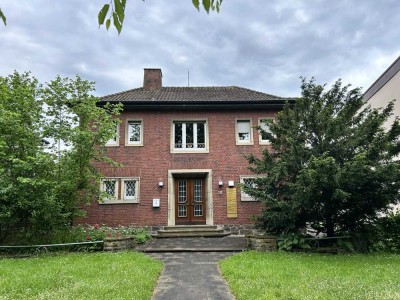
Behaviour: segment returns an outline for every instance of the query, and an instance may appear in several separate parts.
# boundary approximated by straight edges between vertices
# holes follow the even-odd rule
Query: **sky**
[[[0,7],[7,18],[7,27],[0,23],[0,76],[7,76],[16,70],[20,72],[29,71],[42,83],[52,80],[57,75],[64,77],[73,77],[78,74],[85,79],[96,82],[95,96],[102,96],[143,86],[143,68],[162,68],[164,86],[187,86],[189,81],[189,86],[238,86],[284,97],[295,97],[300,95],[300,77],[315,78],[317,83],[330,85],[340,77],[344,83],[366,90],[390,65],[400,54],[400,33],[399,26],[400,6],[396,0],[334,0],[284,0],[224,0],[219,14],[212,12],[208,14],[203,10],[197,11],[190,0],[128,0],[124,25],[120,36],[113,26],[108,32],[104,27],[98,28],[97,13],[108,0],[57,0],[0,0]]]

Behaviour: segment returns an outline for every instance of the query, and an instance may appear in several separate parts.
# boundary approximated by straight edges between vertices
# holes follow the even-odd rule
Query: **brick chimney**
[[[145,68],[144,71],[144,75],[143,88],[145,91],[149,91],[162,88],[162,74],[161,69],[153,69]]]

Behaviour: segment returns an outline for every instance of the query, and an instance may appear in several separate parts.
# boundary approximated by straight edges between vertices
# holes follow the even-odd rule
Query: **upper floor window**
[[[270,137],[268,134],[268,133],[270,134],[271,133],[269,121],[270,122],[274,120],[273,118],[261,118],[263,119],[259,119],[259,126],[262,130],[259,135],[259,144],[269,144],[270,142]]]
[[[253,143],[252,125],[250,119],[237,119],[236,122],[236,144],[239,145],[252,145]]]
[[[115,121],[114,124],[115,130],[114,135],[110,140],[109,139],[105,145],[108,146],[118,146],[119,144],[119,123]]]
[[[142,146],[143,144],[143,125],[141,120],[129,120],[127,121],[126,130],[126,141],[125,145],[130,146]]]
[[[172,152],[208,152],[207,137],[207,121],[184,121],[180,122],[176,121],[177,122],[173,122],[173,134],[172,138],[173,142]]]

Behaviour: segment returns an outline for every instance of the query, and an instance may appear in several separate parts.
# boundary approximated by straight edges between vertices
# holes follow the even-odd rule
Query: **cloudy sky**
[[[5,76],[15,71],[30,71],[42,82],[49,81],[57,75],[72,77],[78,74],[84,78],[96,82],[96,96],[104,95],[143,86],[143,68],[162,68],[164,86],[187,86],[187,74],[190,70],[190,86],[226,86],[235,85],[281,96],[299,96],[299,76],[315,77],[319,83],[331,83],[341,77],[344,82],[367,89],[400,54],[400,33],[399,26],[400,6],[396,0],[329,1],[325,0],[268,0],[224,0],[219,14],[199,12],[193,7],[191,0],[128,0],[124,26],[120,37],[113,27],[108,31],[97,26],[97,13],[108,0],[71,0],[65,1],[43,0],[0,0],[0,7],[7,17],[8,25],[4,26],[0,22],[0,76]]]

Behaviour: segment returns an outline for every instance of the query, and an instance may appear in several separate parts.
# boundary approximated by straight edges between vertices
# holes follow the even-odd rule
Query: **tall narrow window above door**
[[[172,125],[172,143],[171,152],[195,152],[193,153],[202,152],[208,152],[207,121],[174,121]]]

